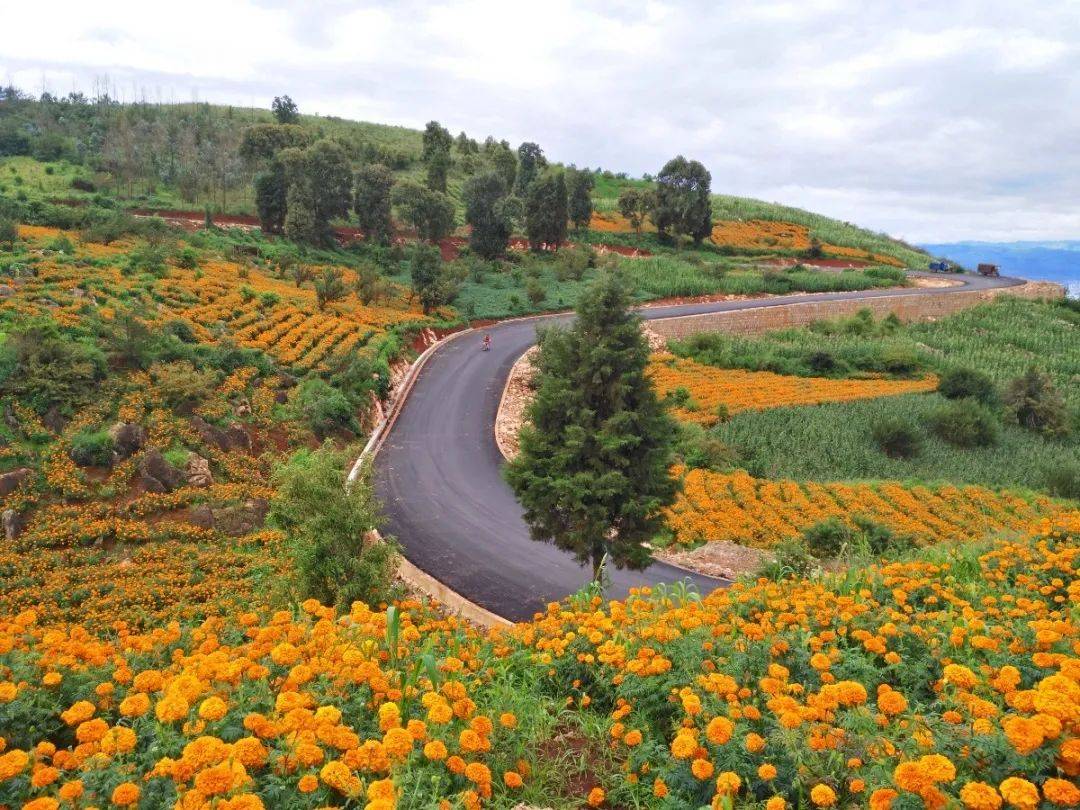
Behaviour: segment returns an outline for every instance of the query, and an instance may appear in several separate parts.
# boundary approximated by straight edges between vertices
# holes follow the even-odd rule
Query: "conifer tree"
[[[521,454],[506,467],[506,477],[523,505],[533,538],[573,553],[580,563],[591,563],[595,580],[606,554],[617,567],[644,568],[651,558],[644,544],[663,526],[661,510],[673,502],[677,487],[669,472],[675,429],[645,372],[650,349],[640,330],[640,319],[629,311],[629,294],[617,277],[606,274],[580,297],[575,325],[568,329],[550,329],[541,336],[536,396],[528,411],[529,423],[521,432]]]

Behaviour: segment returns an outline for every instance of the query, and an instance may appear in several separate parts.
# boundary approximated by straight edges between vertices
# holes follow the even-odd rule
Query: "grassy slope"
[[[843,222],[795,208],[748,198],[713,194],[714,215],[715,219],[761,219],[787,221],[807,226],[813,235],[825,242],[893,256],[913,267],[922,267],[928,258],[925,253],[884,235]],[[420,131],[397,126],[347,120],[341,118],[303,115],[300,122],[319,136],[333,137],[351,144],[368,143],[409,157],[409,165],[396,173],[418,179],[423,173],[419,161],[422,144]],[[618,194],[627,186],[646,187],[647,182],[637,179],[620,178],[608,172],[598,176],[594,197],[597,211],[615,211]],[[240,128],[256,123],[272,122],[273,118],[267,110],[216,106],[210,108],[212,115],[224,117]],[[184,203],[174,188],[159,186],[151,191],[142,188],[133,203],[137,205],[168,207],[192,207],[190,203]],[[249,182],[243,182],[226,197],[223,208],[230,213],[252,213],[254,206]],[[451,194],[458,198],[465,177],[456,161],[450,172],[449,183]],[[82,196],[77,192],[69,195],[62,185],[46,182],[46,192],[61,191],[66,196]],[[31,177],[24,188],[32,195],[38,191],[36,177]],[[0,174],[11,159],[0,158]],[[192,105],[176,105],[181,111],[192,112]],[[472,133],[481,142],[485,135]],[[214,206],[220,205],[222,200],[214,200]],[[62,174],[69,175],[71,170],[64,169]]]

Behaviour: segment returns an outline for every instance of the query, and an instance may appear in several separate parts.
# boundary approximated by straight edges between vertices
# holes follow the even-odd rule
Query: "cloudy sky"
[[[288,92],[304,111],[419,127],[434,117],[455,132],[539,142],[555,160],[637,173],[654,172],[676,152],[699,158],[712,172],[714,190],[802,206],[916,241],[1080,238],[1080,1],[980,2],[817,0],[719,2],[447,0],[443,2],[232,0],[56,2],[9,3],[0,20],[0,77],[33,92],[89,91],[105,76],[121,97],[185,101],[193,98],[265,107],[274,95]]]

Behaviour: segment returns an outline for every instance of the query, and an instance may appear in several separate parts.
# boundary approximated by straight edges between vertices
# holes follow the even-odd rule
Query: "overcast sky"
[[[303,111],[419,127],[434,117],[455,133],[537,141],[554,160],[640,173],[654,172],[676,152],[700,159],[712,172],[714,190],[798,205],[915,241],[1080,238],[1080,2],[859,2],[852,0],[701,2],[450,0],[440,3],[264,0],[164,3],[113,0],[58,2],[8,3],[0,16],[0,77],[33,92],[92,91],[95,79],[106,76],[124,99],[203,100],[266,107],[275,94],[290,93]]]

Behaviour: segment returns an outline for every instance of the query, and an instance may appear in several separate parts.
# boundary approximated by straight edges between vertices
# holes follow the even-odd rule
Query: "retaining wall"
[[[879,318],[894,312],[904,322],[934,320],[990,300],[998,295],[1008,295],[1032,299],[1050,299],[1064,297],[1064,289],[1059,285],[1047,282],[1027,282],[1018,286],[936,294],[918,293],[853,300],[824,300],[775,306],[765,305],[754,309],[727,311],[649,321],[649,328],[665,338],[676,339],[703,332],[718,331],[745,334],[753,334],[803,325],[816,321],[851,315],[862,309],[869,309]]]

